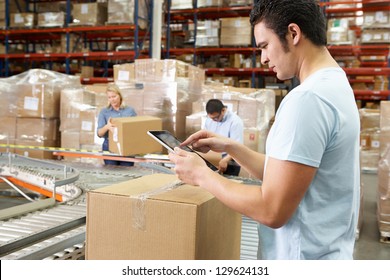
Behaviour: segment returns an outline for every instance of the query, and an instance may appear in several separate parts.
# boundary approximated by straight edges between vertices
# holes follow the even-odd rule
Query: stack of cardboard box
[[[372,109],[362,108],[364,109],[359,109],[361,124],[360,140],[361,152],[361,167],[363,171],[376,172],[380,154],[380,148],[381,144],[379,140],[380,132],[380,109]]]
[[[152,59],[139,59],[133,64],[114,65],[114,80],[121,89],[125,102],[134,108],[138,115],[154,116],[162,119],[163,129],[171,131],[174,135],[180,139],[184,139],[185,135],[185,120],[186,116],[192,114],[192,102],[199,99],[202,92],[202,88],[205,78],[205,74],[204,70],[186,63],[180,61],[168,59],[164,60]]]
[[[377,208],[377,215],[378,225],[380,233],[380,240],[388,242],[390,238],[390,101],[381,101],[380,124],[380,131],[381,151],[380,158],[378,166],[378,185]]]
[[[250,46],[252,42],[252,28],[248,17],[237,17],[235,18],[221,18],[221,25],[220,46]]]
[[[9,24],[10,28],[31,28],[35,27],[36,23],[36,17],[34,13],[11,13],[10,16],[10,22]]]
[[[65,89],[61,91],[61,106],[60,117],[61,123],[60,127],[61,135],[61,147],[65,148],[95,150],[101,150],[102,141],[97,137],[96,128],[98,114],[101,108],[107,105],[106,89],[106,85],[96,85],[92,86]]]
[[[0,91],[5,95],[2,104],[3,109],[1,114],[4,119],[0,120],[0,123],[7,122],[5,128],[8,131],[0,132],[0,134],[9,135],[1,142],[9,144],[14,144],[20,146],[57,147],[59,142],[60,93],[63,88],[80,86],[80,82],[78,77],[66,75],[47,70],[39,69],[32,69],[24,73],[0,80]],[[28,150],[20,148],[16,148],[13,152],[20,154],[38,158],[53,158],[52,153],[40,150]]]
[[[196,28],[197,30],[195,43],[196,41],[196,47],[218,47],[219,45],[219,37],[220,21],[218,20],[205,20],[203,21],[198,21],[197,24]]]

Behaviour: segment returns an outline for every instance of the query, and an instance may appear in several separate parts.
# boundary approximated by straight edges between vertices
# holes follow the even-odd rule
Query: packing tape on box
[[[152,196],[156,195],[175,189],[184,184],[181,180],[176,180],[172,182],[167,184],[166,184],[161,187],[148,192],[145,192],[137,195],[129,196],[134,199],[135,199],[135,201],[132,205],[132,218],[133,222],[132,224],[134,228],[144,231],[146,230],[145,221],[145,201]]]

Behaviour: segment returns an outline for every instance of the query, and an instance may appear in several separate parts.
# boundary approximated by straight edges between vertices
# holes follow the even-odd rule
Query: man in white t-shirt
[[[279,80],[285,80],[297,77],[301,84],[290,91],[280,104],[266,142],[266,154],[260,154],[231,139],[206,131],[196,132],[182,143],[202,152],[212,150],[216,152],[227,152],[245,169],[252,175],[263,181],[261,187],[240,184],[210,171],[198,157],[178,148],[169,157],[175,164],[175,170],[179,178],[186,183],[200,186],[210,192],[229,207],[259,222],[259,258],[270,259],[352,259],[354,247],[360,197],[359,143],[360,124],[359,115],[353,92],[345,73],[331,56],[326,46],[326,20],[317,0],[258,0],[251,11],[250,18],[254,33],[257,48],[261,51],[261,62],[269,67]]]

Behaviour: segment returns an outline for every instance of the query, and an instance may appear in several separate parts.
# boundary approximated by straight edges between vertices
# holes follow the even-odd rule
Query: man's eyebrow
[[[260,42],[258,43],[257,43],[256,47],[259,48],[264,48],[266,44],[265,42]]]

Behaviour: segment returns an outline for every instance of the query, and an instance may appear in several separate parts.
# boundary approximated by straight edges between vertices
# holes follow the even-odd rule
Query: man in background
[[[240,143],[243,143],[243,122],[239,116],[233,112],[228,109],[219,99],[210,99],[206,105],[206,112],[208,117],[205,122],[204,129],[211,131],[215,133],[235,140]],[[230,155],[226,153],[222,153],[222,158],[219,162],[219,169],[223,174],[230,175],[238,176],[240,171],[240,167],[233,159]]]

